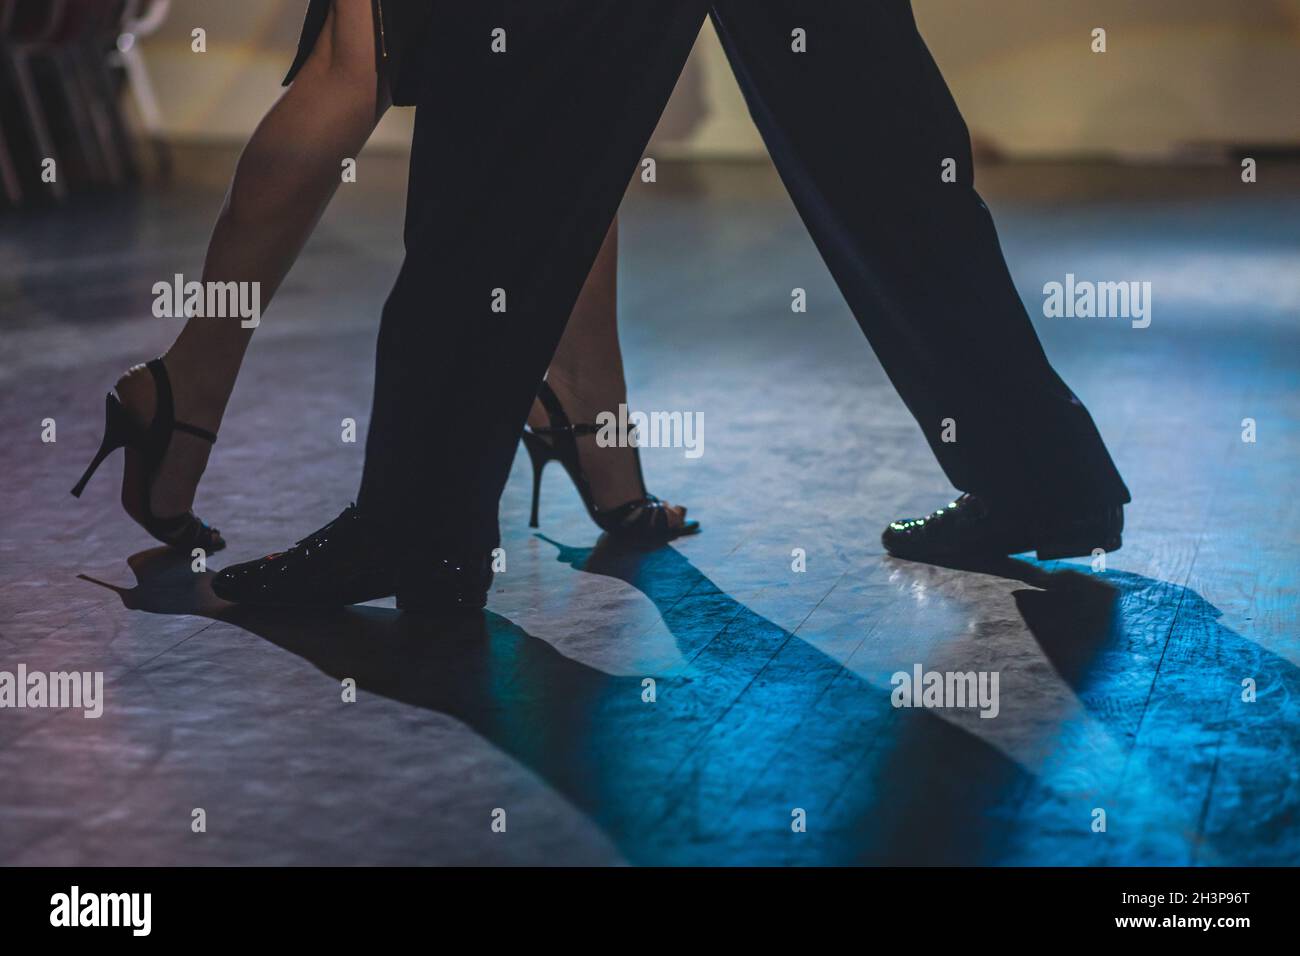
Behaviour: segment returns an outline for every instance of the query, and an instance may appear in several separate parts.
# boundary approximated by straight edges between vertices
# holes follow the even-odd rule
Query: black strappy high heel
[[[699,523],[691,519],[676,528],[670,526],[668,513],[662,501],[646,492],[638,449],[633,448],[642,496],[611,509],[602,510],[597,507],[587,478],[582,468],[576,436],[597,434],[599,427],[591,424],[571,424],[554,390],[544,381],[537,395],[549,417],[550,426],[526,429],[521,438],[533,464],[533,486],[530,527],[538,527],[540,489],[543,469],[552,459],[560,462],[575,485],[590,517],[603,530],[622,541],[640,545],[658,544],[699,532]]]
[[[79,481],[71,490],[73,497],[80,497],[87,483],[102,462],[118,447],[126,449],[127,461],[122,492],[122,501],[129,514],[147,531],[164,544],[188,552],[198,547],[211,554],[225,547],[225,542],[218,531],[197,518],[192,511],[173,517],[158,517],[153,514],[150,503],[150,490],[175,431],[182,431],[214,444],[217,436],[208,430],[175,420],[173,392],[166,369],[161,359],[154,359],[146,364],[153,377],[156,395],[154,416],[148,426],[140,425],[112,391],[105,398],[105,433],[99,449]]]

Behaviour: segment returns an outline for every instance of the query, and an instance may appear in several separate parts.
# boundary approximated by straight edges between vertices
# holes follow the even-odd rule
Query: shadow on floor
[[[143,552],[128,559],[139,585],[113,589],[129,609],[211,617],[255,633],[337,679],[352,677],[360,690],[453,716],[537,774],[601,827],[631,862],[645,864],[770,863],[981,864],[1012,858],[1047,863],[1136,863],[1142,840],[1090,840],[1088,810],[1099,795],[1079,794],[1065,821],[1036,819],[1035,788],[1050,786],[993,746],[932,710],[895,710],[887,686],[874,686],[818,649],[727,596],[673,547],[638,553],[607,545],[574,549],[552,541],[559,560],[583,572],[615,577],[640,590],[654,602],[688,665],[669,677],[655,677],[655,702],[645,702],[643,677],[614,676],[576,661],[493,612],[443,619],[369,607],[315,612],[230,606],[211,595],[207,579],[165,548]],[[1015,592],[1016,606],[1052,665],[1090,714],[1128,747],[1138,738],[1113,695],[1150,695],[1150,682],[1130,683],[1103,658],[1139,641],[1168,643],[1181,632],[1196,634],[1213,661],[1207,675],[1258,674],[1261,694],[1276,691],[1300,700],[1296,668],[1216,623],[1220,612],[1190,590],[1121,572],[1086,574],[1007,559],[978,569],[1031,585]],[[1203,732],[1237,689],[1207,680],[1166,702],[1157,731],[1177,721]],[[1138,792],[1160,799],[1182,800],[1165,778],[1186,771],[1174,757],[1140,771],[1162,779],[1139,781]],[[1216,860],[1238,858],[1250,814],[1212,841]],[[1300,836],[1289,802],[1273,836],[1295,846]],[[1200,831],[1172,836],[1192,859]],[[807,833],[791,832],[792,811],[807,812]],[[1039,731],[1046,741],[1064,731],[1048,715]],[[1278,756],[1297,766],[1295,740]]]

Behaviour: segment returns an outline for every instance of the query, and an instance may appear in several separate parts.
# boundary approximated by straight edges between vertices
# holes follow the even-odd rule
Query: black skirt
[[[371,0],[373,9],[377,72],[386,81],[394,106],[416,105],[423,81],[424,50],[432,14],[433,0]],[[282,85],[289,85],[308,58],[325,24],[332,0],[310,0],[297,54]]]

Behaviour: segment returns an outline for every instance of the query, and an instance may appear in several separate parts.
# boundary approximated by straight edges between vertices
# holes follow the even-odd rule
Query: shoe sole
[[[1087,539],[1082,537],[1061,539],[1039,546],[1036,550],[1038,560],[1046,561],[1077,557],[1091,557],[1095,551],[1110,552],[1118,550],[1122,547],[1122,535],[1118,531],[1099,543],[1094,539]]]
[[[1098,542],[1095,537],[1075,536],[1049,540],[1037,547],[1028,547],[1014,551],[997,551],[938,554],[920,549],[912,550],[904,548],[892,549],[885,547],[886,553],[893,557],[925,563],[939,563],[959,561],[987,561],[1034,552],[1040,561],[1046,561],[1077,557],[1091,557],[1096,550],[1111,552],[1119,550],[1122,546],[1122,535],[1116,532]]]

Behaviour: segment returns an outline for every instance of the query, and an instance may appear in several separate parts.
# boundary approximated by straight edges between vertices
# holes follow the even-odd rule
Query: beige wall
[[[1137,158],[1159,158],[1195,142],[1299,142],[1300,133],[1300,0],[913,0],[919,24],[975,133],[1015,156],[1115,154]],[[293,50],[306,0],[173,0],[173,13],[161,32],[144,43],[169,130],[184,138],[244,138],[276,96]],[[711,28],[705,29],[657,134],[654,148],[659,155],[760,156],[761,146]],[[410,110],[393,111],[376,134],[376,145],[403,146],[409,141]],[[1090,31],[1099,25],[1108,31],[1108,53],[1090,53]],[[208,53],[191,53],[189,32],[198,25],[208,32]]]

